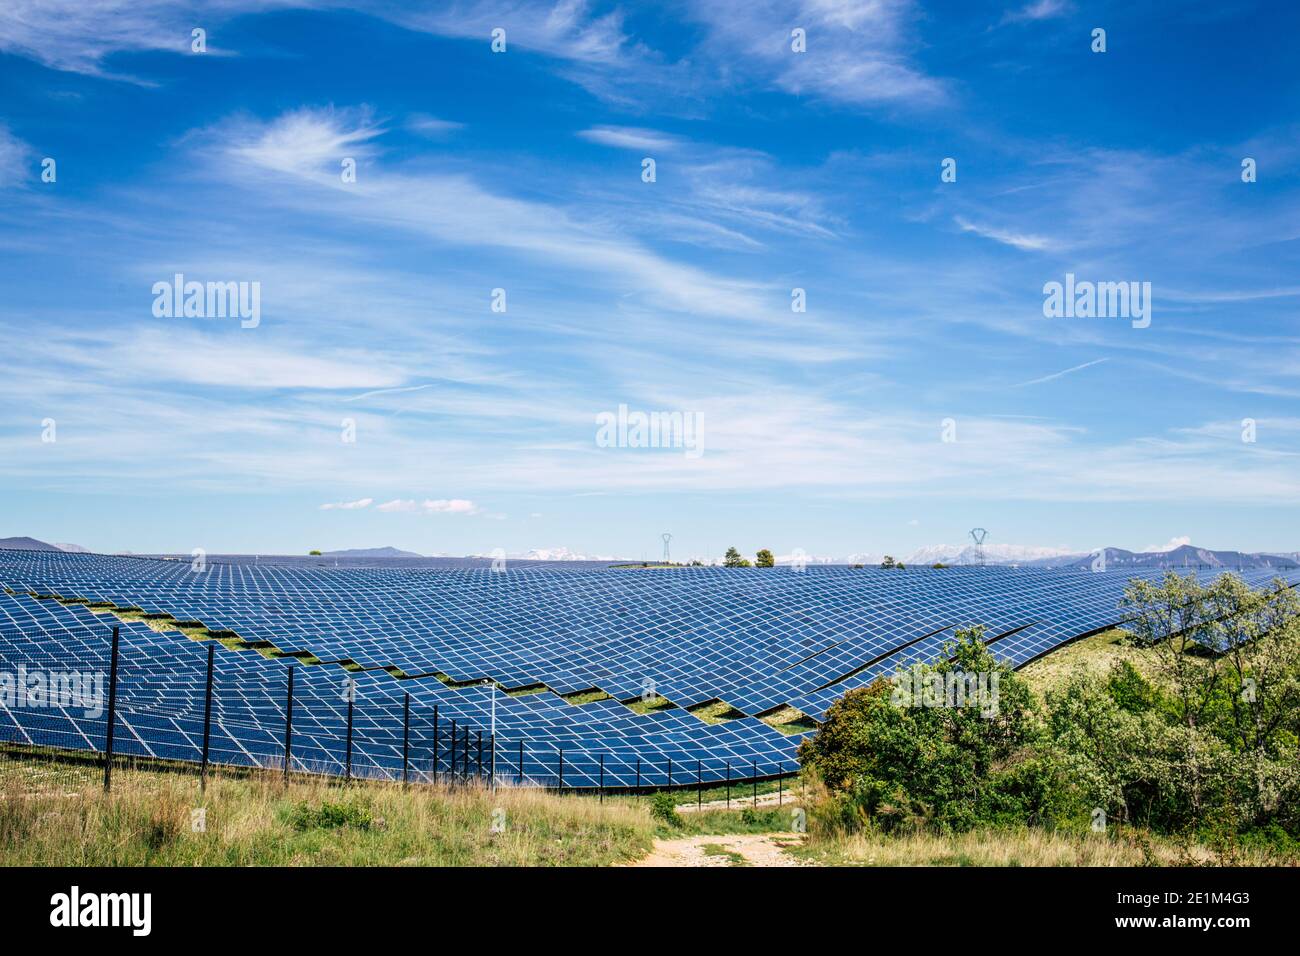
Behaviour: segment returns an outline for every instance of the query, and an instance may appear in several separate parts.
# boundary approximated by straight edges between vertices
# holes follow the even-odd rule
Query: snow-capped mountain
[[[1006,544],[986,544],[983,549],[986,563],[1007,564],[1033,564],[1037,566],[1051,566],[1068,563],[1083,556],[1078,552],[1063,548]],[[977,550],[973,545],[936,545],[919,548],[900,560],[907,565],[923,566],[938,563],[962,565],[978,563]]]
[[[508,557],[524,560],[553,561],[611,561],[616,559],[611,556],[601,555],[589,555],[575,552],[566,547],[562,546],[554,548],[534,548],[522,553],[510,554]]]

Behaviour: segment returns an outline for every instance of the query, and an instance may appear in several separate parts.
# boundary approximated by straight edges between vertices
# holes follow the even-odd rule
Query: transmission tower
[[[975,543],[976,555],[976,564],[980,566],[985,566],[985,561],[984,542],[988,532],[982,528],[974,528],[969,533]]]
[[[670,552],[669,543],[672,537],[671,533],[665,532],[661,535],[663,542],[663,554],[662,561],[666,564],[670,563]]]

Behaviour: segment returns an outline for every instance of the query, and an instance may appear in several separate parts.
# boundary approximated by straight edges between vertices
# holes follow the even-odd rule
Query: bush
[[[337,829],[348,827],[365,830],[369,829],[373,822],[369,808],[359,803],[336,803],[325,801],[318,807],[313,807],[305,802],[296,804],[291,809],[288,816],[288,822],[295,830],[302,831],[313,829]]]
[[[676,799],[671,793],[663,792],[658,792],[653,795],[650,806],[652,818],[668,826],[680,828],[683,822],[676,809]]]
[[[944,650],[952,657],[931,667],[918,667],[849,693],[832,705],[817,735],[800,747],[801,764],[814,770],[840,805],[830,813],[840,827],[854,828],[869,820],[884,831],[928,825],[947,831],[962,831],[1025,807],[1039,815],[1053,804],[1042,791],[1043,780],[1055,771],[1018,766],[1039,734],[1035,700],[1027,686],[1005,665],[994,660],[977,630],[958,631],[958,641]],[[973,703],[969,699],[925,694],[925,690],[964,686],[965,678],[980,674],[986,688],[996,688],[996,698]]]

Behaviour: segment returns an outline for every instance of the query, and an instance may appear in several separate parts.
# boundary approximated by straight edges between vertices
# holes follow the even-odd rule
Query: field
[[[843,834],[803,824],[814,819],[822,790],[799,779],[734,787],[712,787],[697,795],[689,790],[653,797],[561,795],[537,789],[417,786],[296,779],[287,784],[274,773],[215,773],[203,794],[194,775],[157,769],[115,769],[112,794],[102,791],[102,772],[89,754],[52,761],[45,752],[20,754],[11,746],[0,761],[0,865],[135,866],[556,866],[1105,866],[1272,865],[1297,863],[1268,850],[1198,844],[1129,827],[1111,827],[1106,834],[1025,828],[979,829],[953,836],[930,832]],[[1079,667],[1102,672],[1121,659],[1146,673],[1152,652],[1135,647],[1114,629],[1073,643],[1025,667],[1021,673],[1037,697],[1059,686]]]
[[[683,803],[673,825],[655,817],[650,798],[561,796],[538,790],[413,788],[371,784],[283,783],[275,777],[212,779],[204,797],[192,776],[127,770],[115,775],[112,795],[104,795],[94,774],[83,774],[73,789],[30,791],[18,773],[0,779],[0,864],[11,866],[600,866],[638,863],[697,866],[766,865],[895,866],[1086,866],[1266,864],[1280,862],[1258,854],[1223,855],[1203,847],[1153,839],[1136,831],[1103,836],[1021,830],[976,832],[952,837],[933,836],[811,838],[791,831],[798,786],[787,792],[780,808],[761,792],[757,810],[733,795],[732,810]],[[205,809],[202,832],[195,832],[194,810]]]

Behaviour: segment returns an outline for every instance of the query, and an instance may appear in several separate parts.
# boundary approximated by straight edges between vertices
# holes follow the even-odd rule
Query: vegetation
[[[859,838],[867,848],[889,834],[917,838],[1029,827],[1033,832],[1084,835],[1096,830],[1207,847],[1219,859],[1244,853],[1300,860],[1300,598],[1285,586],[1253,590],[1230,574],[1207,586],[1172,573],[1160,584],[1134,580],[1126,591],[1125,605],[1135,616],[1128,654],[1113,653],[1104,667],[1082,665],[1069,672],[1038,670],[1049,677],[1040,699],[1029,679],[993,659],[978,630],[959,631],[949,659],[850,693],[831,707],[818,734],[800,747],[803,764],[822,781],[820,795],[809,807],[810,831],[832,841]],[[996,677],[996,711],[924,700],[907,689],[961,686],[957,678],[975,674]],[[1114,648],[1114,634],[1099,636],[1096,647]]]
[[[688,711],[707,723],[716,724],[724,723],[745,717],[743,713],[724,701],[718,700],[712,700],[688,707]]]
[[[29,792],[19,776],[6,777],[0,797],[0,863],[7,865],[110,866],[277,865],[604,865],[638,859],[649,853],[656,828],[644,802],[621,798],[562,797],[535,790],[413,787],[297,781],[285,786],[276,777],[214,777],[202,797],[194,776],[125,770],[114,775],[113,794],[104,794],[97,779],[72,792]],[[196,832],[194,810],[203,809],[201,832]]]
[[[322,551],[318,549],[313,549],[308,552],[309,556],[322,556]]]
[[[890,555],[885,555],[880,566],[883,569],[905,569],[904,563],[897,561]]]
[[[674,795],[668,792],[659,792],[654,794],[651,800],[651,815],[656,821],[673,828],[680,828],[683,821],[677,811],[677,801]]]
[[[737,549],[733,546],[728,548],[724,556],[724,567],[734,568],[735,567],[750,567],[751,565],[747,559],[742,558]]]
[[[755,567],[766,568],[776,567],[775,557],[772,551],[768,549],[762,549],[757,552],[755,562]]]

